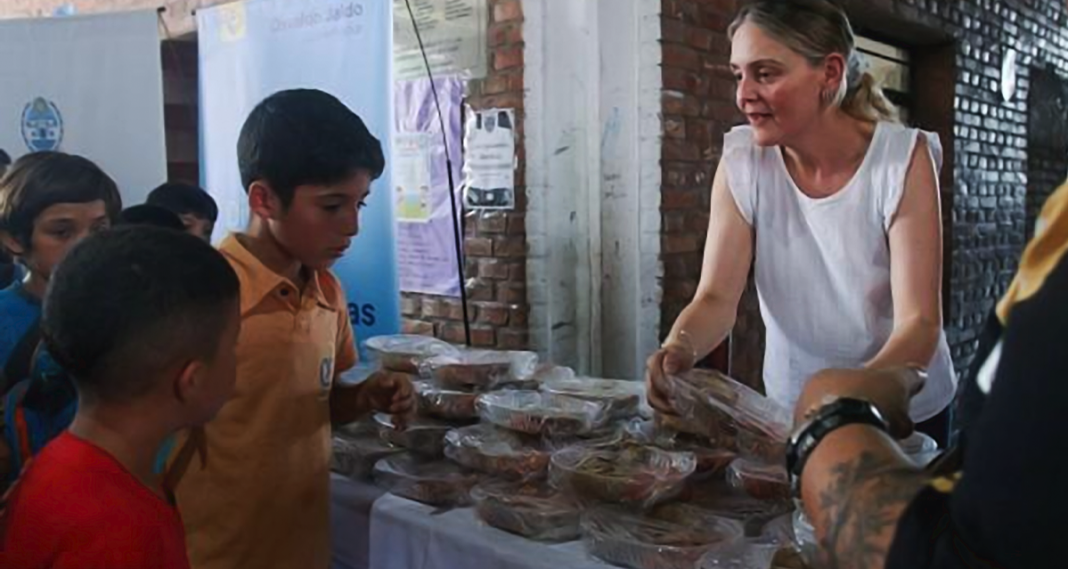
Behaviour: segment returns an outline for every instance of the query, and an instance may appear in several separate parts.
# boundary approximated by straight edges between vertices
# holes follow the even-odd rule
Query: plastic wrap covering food
[[[471,494],[478,515],[488,525],[538,541],[560,542],[576,540],[580,535],[581,510],[578,503],[543,482],[529,483],[487,482],[475,487]]]
[[[542,434],[555,437],[592,434],[605,427],[609,418],[604,404],[534,391],[503,391],[484,395],[479,399],[478,406],[482,420],[511,430],[532,434]]]
[[[447,389],[470,390],[487,390],[503,384],[531,378],[537,366],[538,356],[534,352],[478,350],[465,350],[426,359],[421,363],[421,372],[424,377],[432,378],[439,386]]]
[[[420,412],[429,416],[447,420],[453,420],[470,421],[478,418],[478,411],[475,405],[480,394],[464,391],[441,388],[430,382],[413,382],[418,398],[418,407]]]
[[[389,336],[379,336],[368,339],[365,344],[373,359],[377,361],[384,369],[418,375],[421,362],[431,357],[459,353],[459,348],[435,338],[415,335],[391,335]]]
[[[759,462],[745,458],[739,458],[730,464],[727,471],[727,481],[734,488],[742,491],[755,498],[763,500],[788,500],[790,495],[790,488],[788,475],[784,466],[780,464],[772,464]]]
[[[368,435],[377,436],[380,430],[380,427],[373,417],[368,416],[358,421],[334,427],[333,434],[337,436],[354,438]]]
[[[819,546],[815,534],[815,527],[809,522],[802,509],[798,509],[794,512],[793,519],[793,526],[796,539],[802,557],[805,562],[810,565],[814,565],[818,557]]]
[[[736,522],[681,503],[658,508],[652,515],[639,516],[618,508],[594,508],[585,515],[582,522],[583,539],[590,554],[610,563],[632,569],[692,569],[705,556],[714,551],[729,553],[736,550],[743,530]]]
[[[603,403],[607,406],[609,415],[615,419],[628,419],[638,415],[642,393],[642,383],[631,381],[579,377],[576,378],[551,380],[541,383],[541,390],[547,393],[575,397],[581,399]]]
[[[376,435],[366,434],[357,437],[341,436],[335,436],[332,441],[332,447],[331,470],[354,479],[365,479],[370,477],[375,463],[386,457],[403,452],[403,450],[384,441]]]
[[[717,477],[725,473],[728,466],[737,456],[734,451],[714,447],[704,438],[659,427],[651,421],[634,420],[625,424],[625,432],[628,439],[644,444],[649,444],[667,450],[693,453],[696,460],[696,468],[689,480],[698,482]]]
[[[743,429],[739,430],[735,438],[736,448],[739,454],[766,462],[779,463],[785,463],[787,442],[770,436],[764,433]]]
[[[740,431],[762,434],[773,441],[786,442],[790,430],[791,414],[787,409],[721,373],[707,370],[693,370],[681,375],[670,377],[668,398],[683,424],[679,430],[707,436],[714,441],[726,442]]]
[[[485,424],[479,424],[450,431],[445,438],[445,455],[450,459],[468,468],[508,480],[529,480],[545,478],[551,454],[537,437],[526,436]]]
[[[447,423],[425,418],[412,418],[403,425],[397,426],[389,415],[379,414],[375,418],[380,428],[380,435],[386,442],[406,449],[416,454],[431,458],[443,456],[444,446],[444,436],[456,426]]]
[[[456,506],[465,506],[470,504],[470,490],[478,481],[477,475],[464,470],[459,466],[450,462],[424,459],[410,453],[404,453],[380,460],[374,467],[374,479],[379,486],[396,495],[433,506],[447,507]]]
[[[686,480],[694,471],[697,462],[692,453],[666,451],[655,447],[629,444],[612,447],[591,448],[584,446],[574,446],[554,453],[550,465],[550,475],[554,484],[581,499],[642,506],[648,508],[679,495]]]
[[[713,480],[690,486],[682,498],[688,503],[707,509],[727,518],[733,519],[742,523],[748,537],[754,538],[761,536],[767,524],[776,518],[793,511],[793,503],[787,500],[760,500],[733,488],[724,480]]]

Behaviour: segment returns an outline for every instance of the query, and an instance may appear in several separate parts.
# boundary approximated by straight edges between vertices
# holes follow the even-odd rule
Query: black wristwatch
[[[815,415],[796,429],[787,444],[787,470],[790,476],[791,487],[795,496],[800,494],[800,484],[802,472],[809,457],[821,441],[830,433],[842,427],[855,424],[867,424],[888,432],[888,425],[879,410],[868,401],[849,398],[840,398],[819,408]]]

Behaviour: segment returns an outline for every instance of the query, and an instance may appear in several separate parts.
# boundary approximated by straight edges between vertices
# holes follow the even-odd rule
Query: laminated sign
[[[468,209],[513,209],[515,205],[515,190],[514,185],[516,162],[515,150],[514,109],[488,109],[469,113],[465,130],[464,203]]]

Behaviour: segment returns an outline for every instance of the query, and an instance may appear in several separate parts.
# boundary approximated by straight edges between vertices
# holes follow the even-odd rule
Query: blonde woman
[[[895,110],[864,70],[849,21],[841,10],[825,0],[762,0],[745,5],[731,25],[731,66],[737,82],[736,101],[749,123],[728,132],[711,192],[711,213],[701,279],[696,297],[678,318],[661,349],[648,359],[650,404],[664,412],[673,412],[665,397],[670,375],[690,368],[725,339],[734,325],[738,304],[750,270],[754,266],[762,314],[767,326],[764,378],[769,397],[792,409],[809,377],[827,368],[916,366],[926,368],[930,379],[913,402],[909,413],[931,436],[944,441],[947,429],[945,411],[952,398],[956,381],[941,321],[942,241],[938,178],[942,151],[937,136],[898,124]]]

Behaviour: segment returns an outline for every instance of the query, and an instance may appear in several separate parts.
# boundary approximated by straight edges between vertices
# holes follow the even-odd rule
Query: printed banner
[[[391,73],[392,35],[391,4],[375,0],[307,0],[300,2],[281,0],[258,0],[226,4],[198,11],[201,105],[201,136],[203,183],[220,204],[220,219],[215,238],[247,226],[248,204],[238,171],[236,143],[243,121],[256,104],[276,91],[292,88],[316,88],[333,94],[363,118],[371,132],[382,142],[387,160],[387,172],[373,184],[367,207],[362,213],[359,236],[334,269],[346,288],[351,321],[359,339],[399,332],[399,294],[395,258],[391,181],[392,86]]]
[[[0,69],[0,148],[13,158],[35,151],[59,151],[86,156],[118,182],[125,206],[141,203],[153,188],[166,181],[166,156],[163,111],[161,56],[157,16],[155,10],[57,18],[0,20],[0,54],[4,54]]]

